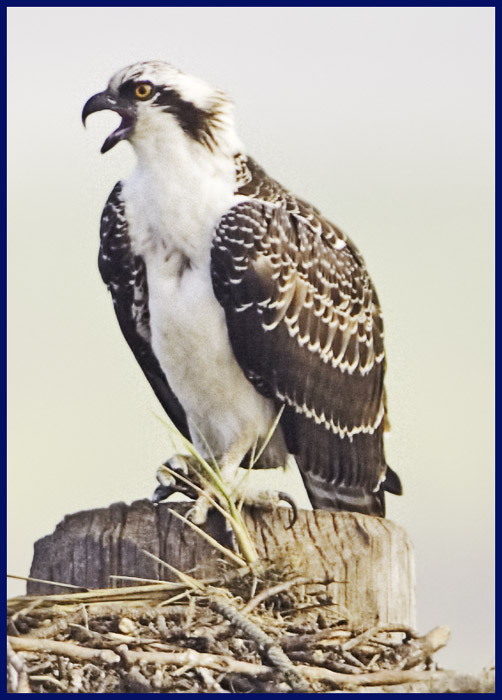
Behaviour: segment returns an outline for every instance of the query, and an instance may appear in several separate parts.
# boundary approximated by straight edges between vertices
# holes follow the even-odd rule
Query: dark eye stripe
[[[135,85],[135,81],[133,80],[129,80],[120,85],[119,90],[119,94],[123,97],[132,97],[134,94]]]
[[[165,88],[160,88],[152,104],[162,107],[164,111],[174,114],[183,130],[193,138],[198,141],[203,140],[209,122],[212,116],[212,113],[197,107],[192,103],[184,100],[176,90]]]

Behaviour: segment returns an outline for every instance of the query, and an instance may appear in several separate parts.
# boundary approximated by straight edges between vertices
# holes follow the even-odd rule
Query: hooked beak
[[[114,111],[122,117],[122,121],[118,128],[109,135],[103,144],[101,149],[101,153],[107,152],[121,140],[128,138],[132,133],[134,129],[136,121],[136,115],[134,106],[128,103],[118,100],[113,97],[106,91],[93,95],[84,106],[82,113],[82,121],[84,126],[89,115],[96,112],[106,110]]]

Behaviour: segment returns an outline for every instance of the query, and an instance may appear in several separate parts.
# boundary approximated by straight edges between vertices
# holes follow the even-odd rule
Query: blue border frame
[[[6,417],[7,399],[6,325],[7,315],[7,234],[7,203],[6,188],[7,166],[6,160],[7,150],[7,136],[5,123],[2,145],[2,152],[4,185],[2,189],[2,200],[4,216],[4,231],[1,248],[3,278],[2,280],[3,306],[2,341],[1,345],[4,385],[2,407],[4,415],[2,423],[2,465],[3,483],[6,484],[6,476],[7,454],[6,450],[7,438],[7,421]],[[326,4],[317,4],[311,7],[482,7],[496,7],[496,1],[479,3],[467,2],[443,2],[438,4],[420,3],[386,3],[382,5],[378,3],[371,3],[360,4],[345,2],[338,5]],[[6,600],[6,555],[7,505],[6,490],[5,485],[2,491],[2,498],[4,535],[1,539],[2,561],[2,590]],[[4,5],[4,10],[2,14],[4,45],[4,84],[7,85],[7,11],[9,7],[40,7],[36,5],[27,5],[23,3],[10,3]],[[83,4],[68,7],[141,7],[136,3],[123,3],[102,5],[90,4]],[[256,5],[243,5],[238,7],[303,7],[303,5],[281,4],[266,5],[258,4]],[[2,94],[3,105],[2,115],[6,116],[6,90]],[[192,5],[181,3],[176,3],[175,7],[204,7],[207,5]],[[5,646],[2,647],[3,668],[6,668],[6,655]],[[226,4],[222,5],[218,4],[212,7],[236,7],[235,5]],[[152,3],[145,7],[164,7],[166,6]],[[496,157],[499,151],[499,145],[496,138],[495,143]],[[185,697],[198,697],[198,694],[185,694]],[[67,7],[54,2],[50,7],[58,6]],[[497,247],[495,253],[495,265],[497,260]],[[498,384],[498,379],[496,375],[496,388]],[[498,57],[496,57],[496,68],[498,63]],[[495,17],[495,33],[496,31],[496,15]],[[497,98],[495,104],[497,108]],[[58,695],[52,693],[48,695]]]

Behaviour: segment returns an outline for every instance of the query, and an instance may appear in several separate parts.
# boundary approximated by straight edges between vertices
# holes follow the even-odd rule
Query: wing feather
[[[383,448],[385,407],[384,388],[385,356],[383,350],[383,324],[378,299],[360,254],[350,241],[303,201],[297,200],[265,176],[246,185],[240,192],[251,195],[249,199],[233,207],[220,221],[213,241],[211,267],[214,291],[225,311],[230,339],[236,358],[247,377],[261,393],[286,406],[281,422],[289,450],[295,454],[308,492],[314,507],[350,509],[383,515],[386,466]],[[399,478],[392,471],[394,492],[400,489]]]

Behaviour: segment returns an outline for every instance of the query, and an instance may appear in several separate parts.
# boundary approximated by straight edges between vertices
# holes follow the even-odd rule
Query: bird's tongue
[[[119,141],[127,138],[133,130],[134,124],[134,119],[130,115],[124,114],[122,116],[122,120],[118,128],[107,137],[101,148],[101,153],[105,153],[115,146]]]

